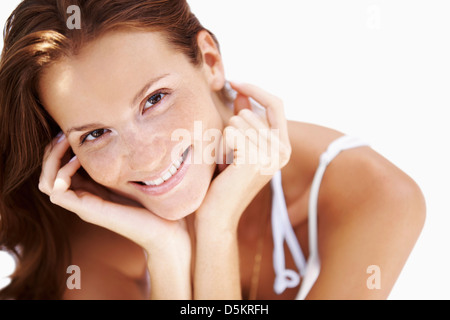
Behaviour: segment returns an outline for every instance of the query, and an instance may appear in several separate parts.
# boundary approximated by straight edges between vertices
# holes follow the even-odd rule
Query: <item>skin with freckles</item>
[[[201,121],[204,130],[211,128],[223,129],[223,120],[217,110],[201,69],[194,67],[184,55],[168,47],[158,33],[136,33],[129,35],[115,32],[84,48],[78,56],[67,58],[56,64],[45,73],[40,83],[43,100],[48,111],[66,133],[71,147],[83,167],[96,182],[137,201],[156,214],[167,219],[180,219],[198,208],[205,194],[215,169],[215,164],[192,164],[189,171],[181,183],[169,193],[155,197],[149,197],[137,191],[131,181],[144,181],[160,175],[173,162],[172,153],[181,154],[189,145],[189,141],[180,149],[178,141],[171,141],[171,134],[178,129],[186,129],[194,135],[194,120]],[[160,100],[155,107],[146,101],[155,95]],[[95,129],[98,137],[86,136]],[[92,125],[80,131],[70,129]],[[147,89],[133,101],[142,88]],[[203,150],[193,150],[202,154]]]
[[[269,217],[271,200],[270,176],[262,177],[255,174],[254,166],[219,166],[215,163],[190,163],[178,184],[163,194],[151,195],[136,182],[154,180],[167,170],[173,161],[191,145],[189,159],[201,158],[206,148],[212,144],[220,148],[220,142],[173,141],[171,137],[174,130],[185,130],[195,137],[194,122],[201,121],[203,131],[214,129],[224,132],[231,126],[238,132],[245,127],[269,125],[280,129],[282,184],[290,219],[304,253],[308,256],[308,200],[311,184],[320,156],[331,142],[343,134],[334,130],[306,123],[285,120],[281,100],[251,85],[232,84],[239,93],[232,111],[217,94],[226,82],[220,53],[206,31],[197,36],[203,63],[199,66],[192,65],[186,56],[171,47],[160,33],[123,30],[107,33],[84,46],[76,56],[63,57],[45,70],[39,82],[40,100],[65,134],[65,138],[56,138],[46,149],[40,188],[55,203],[75,212],[70,236],[74,263],[82,269],[82,291],[66,290],[66,299],[218,298],[233,299],[248,298],[258,240],[263,242],[257,299],[294,299],[299,287],[287,289],[281,296],[274,293],[273,248]],[[388,296],[422,228],[425,208],[420,190],[412,179],[369,147],[344,151],[328,167],[322,183],[318,203],[319,227],[319,250],[322,266],[321,273],[308,298],[313,299],[383,299]],[[249,108],[248,96],[258,100],[267,110],[267,122],[257,123],[252,115],[242,110]],[[382,271],[381,290],[370,290],[367,286],[367,268],[376,264]],[[78,179],[77,173],[81,166],[95,183]],[[70,148],[76,156],[70,164],[60,160]],[[285,267],[295,269],[294,260],[287,254]],[[146,276],[148,271],[152,280],[150,296]],[[243,150],[235,146],[235,157]]]

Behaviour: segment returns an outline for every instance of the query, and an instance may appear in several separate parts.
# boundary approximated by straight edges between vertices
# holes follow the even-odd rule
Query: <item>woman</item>
[[[246,84],[227,83],[218,43],[213,35],[199,23],[184,0],[88,0],[82,1],[24,0],[8,19],[0,68],[1,148],[1,245],[16,255],[19,264],[10,285],[1,292],[2,298],[24,299],[295,299],[382,299],[387,297],[419,235],[424,222],[425,206],[421,191],[412,179],[367,146],[334,130],[314,125],[286,120],[281,100],[259,88]],[[69,285],[67,270],[79,270],[79,286]],[[79,26],[71,23],[70,7],[79,10]],[[257,113],[253,100],[261,105],[264,113]],[[285,255],[284,240],[290,252]]]

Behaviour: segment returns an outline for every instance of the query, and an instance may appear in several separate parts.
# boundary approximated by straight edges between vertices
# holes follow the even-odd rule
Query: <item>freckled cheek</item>
[[[180,104],[169,113],[167,115],[165,122],[165,127],[173,130],[180,129],[187,129],[193,133],[195,128],[199,129],[200,128],[204,129],[217,126],[217,123],[214,112],[216,106],[208,104],[206,99],[198,99],[192,101],[188,104]],[[198,123],[195,125],[196,121]],[[191,99],[187,99],[188,101]]]
[[[92,179],[98,183],[104,186],[109,187],[113,187],[117,186],[120,180],[120,167],[121,167],[119,158],[117,155],[107,154],[105,151],[100,154],[80,155],[78,157],[82,166]]]
[[[172,143],[178,141],[182,131],[183,133],[186,129],[192,136],[194,129],[194,121],[199,120],[194,108],[186,105],[182,105],[172,109],[168,112],[163,117],[159,119],[158,123],[154,123],[143,131],[147,131],[145,136],[150,136],[157,135],[168,142],[172,145],[175,143]]]

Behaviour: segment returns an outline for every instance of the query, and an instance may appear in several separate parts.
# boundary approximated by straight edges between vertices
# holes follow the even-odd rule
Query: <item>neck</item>
[[[234,106],[232,101],[226,101],[226,99],[221,92],[217,92],[212,94],[212,98],[215,105],[224,125],[223,127],[228,124],[229,120],[234,114],[233,110]]]

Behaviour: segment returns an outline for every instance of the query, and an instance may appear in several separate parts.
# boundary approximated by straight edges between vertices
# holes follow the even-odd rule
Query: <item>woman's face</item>
[[[205,149],[211,150],[211,140],[198,143],[207,129],[223,129],[224,120],[219,109],[226,107],[218,101],[212,90],[210,77],[214,73],[206,62],[199,67],[192,65],[186,56],[170,47],[161,34],[156,32],[131,32],[117,31],[105,35],[84,47],[78,55],[62,59],[47,69],[40,79],[40,97],[45,107],[62,129],[81,164],[94,181],[120,194],[137,201],[155,214],[170,220],[179,219],[195,211],[201,204],[211,181],[216,165],[210,161],[197,161],[204,158]]]

